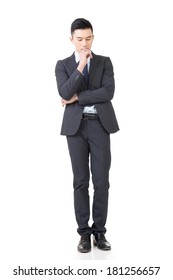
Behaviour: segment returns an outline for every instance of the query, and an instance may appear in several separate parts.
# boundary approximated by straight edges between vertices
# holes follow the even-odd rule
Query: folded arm
[[[62,105],[69,104],[78,101],[80,105],[86,105],[99,103],[103,102],[107,102],[113,98],[115,86],[114,79],[113,67],[110,58],[105,58],[103,72],[100,72],[100,77],[98,74],[100,70],[99,68],[96,79],[99,79],[98,86],[93,89],[91,89],[81,91],[80,87],[82,82],[84,78],[83,74],[77,69],[69,76],[65,66],[62,61],[58,61],[55,72],[56,74],[57,84],[59,93],[62,98]],[[91,87],[92,88],[92,84]]]
[[[105,59],[104,70],[101,78],[100,87],[90,90],[85,90],[78,93],[79,104],[82,105],[96,104],[99,103],[110,101],[113,97],[114,96],[115,84],[114,78],[113,67],[110,59],[108,58]]]

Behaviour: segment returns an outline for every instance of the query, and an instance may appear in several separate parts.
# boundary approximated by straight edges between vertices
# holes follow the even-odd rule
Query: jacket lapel
[[[89,78],[89,86],[91,84],[94,77],[94,75],[96,72],[97,64],[98,60],[96,55],[92,53],[93,54],[93,58],[91,59],[90,60]]]

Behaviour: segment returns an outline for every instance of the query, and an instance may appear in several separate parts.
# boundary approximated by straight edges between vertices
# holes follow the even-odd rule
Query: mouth
[[[84,51],[90,51],[90,49],[88,48],[84,48],[80,50]]]

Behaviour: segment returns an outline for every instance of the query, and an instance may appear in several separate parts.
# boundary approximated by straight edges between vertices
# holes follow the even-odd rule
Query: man
[[[71,24],[71,41],[74,45],[75,51],[71,56],[63,60],[58,61],[56,67],[55,72],[59,94],[62,98],[61,100],[62,104],[65,108],[61,132],[62,135],[66,135],[71,160],[74,179],[73,183],[74,187],[74,203],[76,220],[78,225],[78,232],[81,237],[78,246],[78,251],[83,253],[91,251],[91,234],[93,234],[93,244],[102,250],[110,250],[111,246],[105,236],[106,230],[105,226],[106,222],[108,205],[109,173],[111,160],[110,147],[110,133],[118,132],[119,128],[111,102],[114,94],[114,77],[112,64],[110,58],[94,54],[91,50],[94,37],[92,24],[87,20],[82,18],[78,18]],[[90,201],[88,192],[90,175],[91,170],[94,193],[92,211],[93,224],[89,227],[90,209]]]

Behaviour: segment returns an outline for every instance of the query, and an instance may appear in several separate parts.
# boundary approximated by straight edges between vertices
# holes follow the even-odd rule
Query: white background
[[[26,277],[12,276],[13,270],[19,266],[27,268],[36,266],[42,268],[57,266],[74,265],[78,267],[96,267],[105,269],[109,266],[162,266],[159,276],[150,276],[149,279],[171,279],[172,251],[172,197],[171,188],[173,184],[172,176],[173,148],[172,124],[173,118],[172,110],[173,78],[173,45],[172,40],[173,12],[170,1],[149,0],[141,1],[83,1],[23,1],[7,1],[1,1],[0,8],[1,47],[0,54],[0,132],[1,190],[0,199],[1,231],[1,279],[26,279]],[[65,137],[59,136],[63,112],[55,81],[54,71],[56,62],[72,54],[73,47],[69,40],[71,22],[78,17],[85,17],[93,23],[95,39],[93,45],[93,52],[111,57],[114,66],[116,89],[113,102],[121,131],[111,136],[112,158],[112,165],[110,177],[111,186],[110,191],[109,212],[107,224],[107,238],[112,244],[112,252],[102,252],[95,248],[88,254],[79,254],[76,249],[79,238],[77,234],[73,206],[72,172]],[[51,279],[51,276],[43,277],[39,279]],[[96,279],[107,278],[101,275]]]

